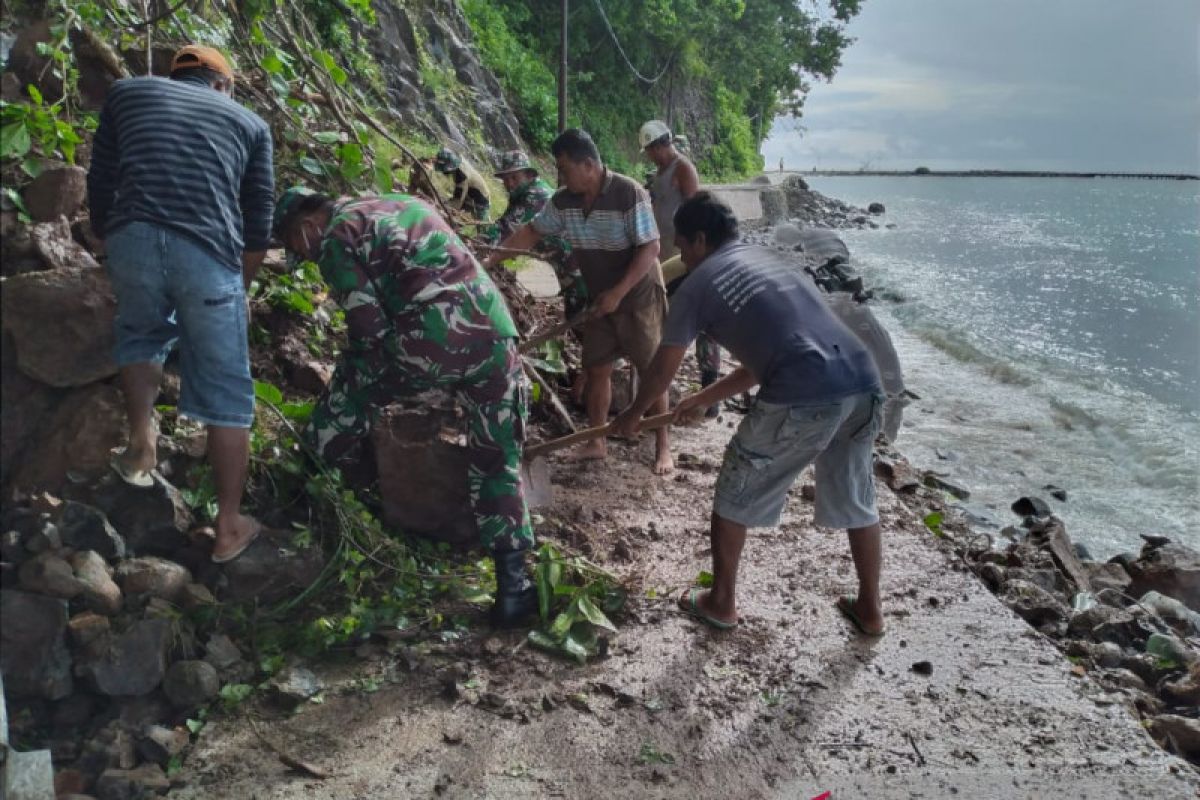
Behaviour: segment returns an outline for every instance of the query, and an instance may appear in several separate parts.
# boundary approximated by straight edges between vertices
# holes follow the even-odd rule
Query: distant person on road
[[[661,344],[632,404],[613,421],[614,435],[634,435],[639,420],[671,382],[693,337],[705,330],[743,365],[719,382],[680,401],[674,410],[677,423],[687,422],[709,405],[759,385],[757,400],[727,448],[716,484],[711,524],[714,581],[710,591],[693,588],[679,598],[680,607],[716,628],[730,628],[739,622],[735,599],[737,571],[748,528],[774,526],[780,518],[790,488],[805,466],[816,462],[816,525],[846,529],[859,583],[857,598],[839,598],[837,608],[865,635],[880,635],[884,628],[880,597],[881,533],[873,486],[873,443],[879,428],[883,399],[879,376],[869,351],[831,312],[808,277],[772,249],[739,243],[737,222],[730,208],[703,191],[683,203],[674,219],[678,246],[690,276],[675,295]]]
[[[528,250],[546,236],[561,236],[569,242],[590,296],[594,315],[582,325],[582,359],[586,377],[586,408],[591,426],[607,422],[611,400],[611,376],[617,358],[627,357],[641,376],[648,366],[658,345],[666,312],[666,298],[657,257],[659,240],[649,197],[637,181],[606,169],[592,138],[580,129],[567,129],[550,146],[565,182],[538,216],[501,243],[504,248]],[[666,429],[656,432],[655,474],[667,474],[674,469]],[[589,443],[574,455],[576,459],[606,459],[607,443],[602,439]],[[665,385],[657,398],[646,407],[664,414],[668,404]],[[490,267],[503,260],[503,253],[495,253],[484,262]]]
[[[532,221],[541,211],[553,195],[554,189],[540,177],[536,168],[524,151],[509,151],[501,157],[495,176],[501,180],[508,194],[508,204],[504,213],[495,224],[487,226],[483,231],[483,237],[490,244],[496,244],[511,235],[521,226]],[[554,269],[564,301],[565,316],[569,318],[583,311],[587,305],[587,289],[579,270],[570,259],[571,247],[563,238],[555,236],[547,236],[534,247],[534,252],[545,259]]]
[[[370,430],[377,412],[401,397],[439,388],[453,392],[467,413],[469,494],[481,543],[494,554],[497,586],[493,623],[507,628],[537,610],[537,593],[525,570],[525,556],[534,543],[533,530],[520,479],[520,466],[527,416],[527,390],[516,340],[517,331],[501,293],[448,223],[424,201],[405,194],[334,199],[297,186],[281,196],[275,216],[274,232],[292,254],[316,262],[334,300],[345,309],[348,339],[329,387],[317,402],[304,435],[322,457],[360,485],[373,482],[375,467],[370,451]]]
[[[486,181],[470,164],[464,161],[460,155],[446,148],[442,148],[435,157],[434,166],[438,172],[453,176],[454,188],[449,205],[454,209],[463,211],[480,221],[487,221],[490,208],[490,193]]]
[[[664,277],[669,298],[687,276],[682,264],[676,260],[677,252],[674,242],[674,215],[681,204],[699,190],[698,172],[690,160],[678,151],[671,132],[661,120],[651,120],[643,125],[639,133],[639,140],[648,158],[658,169],[649,190],[660,235],[660,259],[663,263]],[[696,338],[695,353],[700,372],[700,383],[702,388],[710,385],[720,378],[721,360],[720,347],[703,333]],[[716,417],[720,406],[714,405],[707,410],[708,417]],[[672,272],[672,278],[667,278],[667,271]]]
[[[117,301],[115,357],[119,367],[130,428],[129,444],[111,465],[124,481],[139,487],[152,487],[157,463],[157,432],[153,416],[165,359],[177,340],[180,346],[181,388],[178,413],[207,425],[207,449],[216,485],[218,507],[213,562],[228,562],[242,553],[262,529],[257,521],[240,513],[249,455],[249,432],[254,416],[254,392],[248,353],[246,291],[259,269],[269,242],[273,201],[272,140],[267,123],[232,100],[234,75],[223,54],[212,48],[190,44],[175,53],[169,80],[150,76],[119,80],[109,90],[94,140],[88,188],[92,228],[105,244],[108,272]]]

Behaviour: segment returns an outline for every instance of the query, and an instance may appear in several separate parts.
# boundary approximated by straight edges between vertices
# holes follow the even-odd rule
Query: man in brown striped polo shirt
[[[639,375],[649,366],[659,343],[666,310],[666,297],[658,261],[659,237],[648,195],[634,180],[606,169],[590,136],[580,129],[567,129],[550,147],[565,183],[533,221],[516,230],[501,246],[507,249],[528,250],[545,236],[558,235],[569,242],[592,300],[593,315],[582,327],[583,363],[587,379],[586,404],[590,425],[606,423],[611,400],[611,374],[618,357],[630,359]],[[666,428],[656,432],[655,474],[666,474],[674,470]],[[583,446],[575,457],[581,459],[604,459],[608,451],[602,438]],[[647,413],[665,413],[668,404],[666,392]],[[501,259],[495,254],[484,263],[490,267]]]

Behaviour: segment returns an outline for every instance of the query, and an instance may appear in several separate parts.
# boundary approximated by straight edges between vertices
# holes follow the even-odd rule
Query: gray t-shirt
[[[720,247],[687,276],[671,301],[662,344],[687,347],[702,331],[728,350],[760,380],[759,396],[763,401],[784,404],[810,404],[837,400],[856,393],[880,388],[880,378],[868,349],[832,312],[808,276],[773,249],[733,241]]]

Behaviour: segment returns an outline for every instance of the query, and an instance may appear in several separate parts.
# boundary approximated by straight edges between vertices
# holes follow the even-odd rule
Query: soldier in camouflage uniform
[[[364,456],[373,415],[397,398],[436,388],[452,391],[465,408],[468,421],[469,490],[481,542],[495,554],[498,588],[494,618],[498,624],[511,624],[536,609],[536,591],[525,572],[524,553],[533,545],[533,531],[520,480],[520,465],[527,413],[527,394],[513,321],[498,289],[447,223],[425,202],[405,194],[333,199],[299,187],[286,190],[276,207],[275,234],[293,254],[316,261],[333,297],[345,311],[349,338],[330,385],[315,407],[305,435],[325,460],[353,469]]]
[[[449,203],[450,207],[467,213],[482,222],[488,219],[490,207],[490,193],[486,182],[480,174],[458,154],[446,148],[441,148],[434,159],[434,169],[440,173],[452,176],[454,183],[454,189]]]
[[[488,244],[497,244],[523,225],[533,220],[553,195],[554,189],[544,180],[539,177],[537,170],[523,151],[507,151],[501,158],[495,176],[501,180],[509,193],[507,210],[495,223],[482,230]],[[570,258],[570,244],[560,237],[544,237],[533,250],[551,265],[556,274],[564,301],[565,313],[568,318],[584,310],[588,303],[587,289],[581,274]]]

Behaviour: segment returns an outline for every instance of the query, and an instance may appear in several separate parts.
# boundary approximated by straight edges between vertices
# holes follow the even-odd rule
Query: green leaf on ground
[[[671,753],[659,750],[655,744],[651,742],[644,742],[641,747],[637,759],[638,763],[643,765],[648,764],[674,764],[676,760]]]
[[[714,580],[714,576],[710,571],[701,570],[694,581],[699,586],[705,588],[709,588],[713,586]]]

